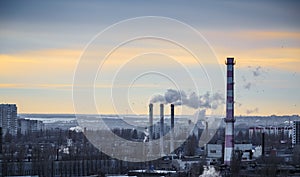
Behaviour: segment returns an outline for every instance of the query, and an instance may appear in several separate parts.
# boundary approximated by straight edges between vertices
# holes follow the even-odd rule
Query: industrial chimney
[[[171,113],[170,118],[171,116],[170,120],[171,118],[171,137],[170,135],[171,139],[170,148],[170,152],[171,154],[174,150],[174,104],[171,104],[170,108],[171,106]]]
[[[230,165],[233,153],[234,147],[234,121],[235,123],[234,114],[234,67],[235,63],[234,58],[227,58],[227,60],[225,63],[227,66],[227,91],[226,110],[226,116],[225,121],[226,125],[225,130],[225,143],[224,158],[224,162],[226,165]]]
[[[164,154],[164,104],[160,104],[160,148],[161,156],[165,155]]]
[[[153,105],[151,102],[149,105],[149,140],[151,141],[153,137]]]

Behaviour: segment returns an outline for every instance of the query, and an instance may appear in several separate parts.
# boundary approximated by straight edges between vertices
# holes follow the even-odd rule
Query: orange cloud
[[[282,31],[245,31],[237,33],[240,37],[245,37],[261,39],[288,39],[286,38],[295,39],[300,39],[300,32]]]
[[[217,49],[219,52],[219,58],[224,59],[222,58],[226,57],[225,51],[227,51],[227,53],[234,53],[237,60],[237,67],[253,66],[254,65],[273,67],[278,69],[282,69],[292,71],[299,72],[300,64],[300,49],[298,48],[264,48],[262,49],[257,49],[239,50],[233,51],[233,49]]]
[[[0,54],[0,75],[4,76],[11,82],[16,82],[24,80],[29,82],[37,80],[41,80],[44,78],[45,82],[51,82],[55,78],[72,77],[73,73],[75,67],[81,51],[75,50],[44,50],[40,51],[30,51],[7,55],[9,54]]]
[[[61,89],[72,88],[72,84],[31,84],[19,83],[15,84],[9,83],[1,83],[0,86],[0,88],[16,88],[27,89],[46,88],[52,88]]]
[[[296,31],[278,31],[272,30],[274,31],[268,30],[238,30],[234,31],[234,30],[229,31],[223,30],[225,31],[215,30],[212,30],[208,31],[202,31],[205,37],[210,38],[214,38],[222,40],[225,39],[229,40],[232,42],[236,41],[240,43],[244,40],[263,40],[282,39],[294,39],[299,40],[300,38],[300,32]]]

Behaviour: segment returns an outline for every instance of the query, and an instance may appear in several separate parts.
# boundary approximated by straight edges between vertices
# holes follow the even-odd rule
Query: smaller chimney
[[[161,132],[160,136],[162,137],[164,134],[164,104],[160,104],[160,134]]]
[[[174,104],[171,104],[171,129],[175,128],[174,127]]]
[[[162,104],[160,104],[160,153],[162,157],[164,154],[164,105]]]
[[[149,139],[152,140],[153,134],[153,105],[151,102],[149,105]]]
[[[170,141],[171,139],[170,146],[170,152],[171,154],[174,150],[174,104],[171,104],[171,116],[170,114],[171,120],[171,132]]]

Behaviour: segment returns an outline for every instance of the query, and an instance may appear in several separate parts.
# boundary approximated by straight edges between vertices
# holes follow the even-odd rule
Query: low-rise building
[[[241,160],[244,161],[248,161],[252,159],[253,153],[252,148],[252,144],[235,144],[234,147],[235,151],[240,151],[242,152],[242,156]]]
[[[223,148],[221,144],[207,144],[207,157],[212,158],[222,158],[222,154]]]

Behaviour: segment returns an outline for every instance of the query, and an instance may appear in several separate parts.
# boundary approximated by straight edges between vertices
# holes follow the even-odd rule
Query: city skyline
[[[266,1],[243,2],[237,1],[216,2],[194,1],[186,3],[180,1],[148,2],[131,1],[127,3],[118,1],[106,2],[97,2],[93,5],[80,1],[75,1],[71,3],[67,1],[50,2],[28,1],[24,2],[0,1],[0,69],[0,97],[1,103],[17,103],[19,113],[74,113],[72,95],[72,88],[73,78],[77,63],[86,46],[94,36],[108,27],[123,20],[144,16],[160,16],[175,19],[191,26],[201,33],[215,52],[219,65],[214,65],[207,69],[215,70],[220,67],[224,74],[226,66],[224,62],[227,56],[234,56],[236,61],[235,80],[235,115],[273,115],[300,114],[300,95],[298,91],[300,87],[299,77],[300,59],[300,35],[297,8],[300,4],[296,1],[274,1],[270,2]],[[122,57],[132,57],[137,53],[141,53],[148,48],[152,48],[162,53],[171,53],[198,75],[199,67],[193,67],[194,62],[190,57],[183,56],[172,48],[162,47],[164,43],[150,43],[137,43],[126,46],[113,57],[117,58],[106,67],[108,73]],[[149,101],[149,93],[164,94],[167,89],[172,88],[165,80],[159,78],[154,81],[146,78],[137,83],[136,88],[141,88],[136,91],[132,101],[136,113],[146,114]],[[157,56],[162,61],[158,64],[167,72],[176,72],[176,64],[165,65],[169,60],[165,57]],[[96,84],[97,89],[112,87],[109,82]],[[132,70],[137,69],[141,63],[137,62],[128,67]],[[220,88],[226,77],[225,73],[223,78],[213,78],[220,82]],[[125,72],[124,77],[131,81],[131,72]],[[107,107],[105,114],[114,113],[113,108]],[[141,61],[149,60],[149,56],[141,56]],[[184,92],[194,92],[190,88],[185,87]],[[129,88],[128,85],[120,83],[119,87]],[[199,95],[205,94],[208,90],[203,89]],[[174,28],[169,31],[173,33],[179,33]],[[178,76],[178,80],[184,80],[184,76]],[[156,27],[150,26],[148,27],[154,31]],[[106,46],[112,45],[108,42],[102,45]],[[121,113],[126,114],[125,107]],[[156,87],[163,84],[161,88]]]

